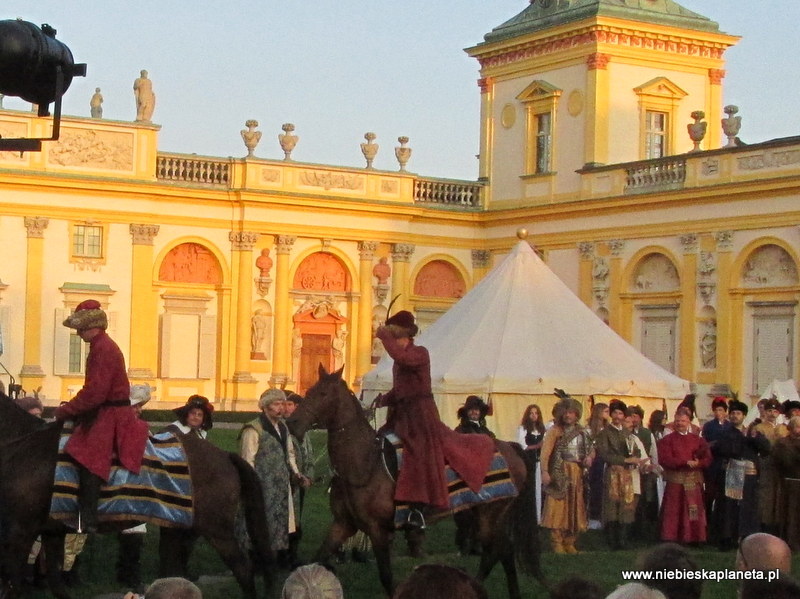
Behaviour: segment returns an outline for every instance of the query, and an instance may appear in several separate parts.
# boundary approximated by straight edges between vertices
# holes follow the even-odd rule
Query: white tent
[[[456,304],[418,337],[416,343],[427,347],[430,353],[433,390],[444,421],[454,422],[455,411],[468,393],[492,398],[495,430],[501,438],[512,438],[527,403],[539,403],[547,418],[554,399],[553,388],[562,388],[574,396],[614,396],[636,398],[658,398],[649,409],[661,408],[665,399],[681,400],[689,390],[688,382],[666,371],[642,355],[599,319],[541,260],[525,241],[520,241],[506,258]],[[370,401],[376,394],[392,388],[392,359],[385,355],[363,379],[364,401]]]

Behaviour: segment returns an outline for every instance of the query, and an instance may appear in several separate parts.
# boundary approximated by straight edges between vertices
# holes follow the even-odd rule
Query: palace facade
[[[292,161],[290,127],[285,160],[219,158],[159,152],[157,125],[65,116],[60,141],[47,143],[42,153],[0,153],[0,230],[6,246],[0,272],[0,324],[5,349],[1,361],[29,393],[40,388],[50,404],[71,397],[82,384],[86,346],[60,322],[83,298],[98,298],[110,316],[109,332],[124,351],[132,380],[155,386],[156,407],[175,407],[195,392],[210,397],[223,409],[253,409],[258,395],[270,384],[305,391],[316,379],[318,365],[341,367],[354,387],[381,355],[373,334],[389,307],[413,310],[424,329],[482,278],[512,246],[521,227],[549,265],[598,316],[652,360],[697,385],[702,396],[729,388],[744,398],[757,396],[773,380],[797,376],[800,219],[800,136],[743,145],[746,128],[735,107],[723,107],[724,52],[739,39],[719,31],[718,24],[666,0],[645,8],[620,8],[617,2],[535,1],[468,51],[480,68],[480,171],[476,181],[425,178],[406,171],[406,141],[397,146],[398,172],[371,169],[370,140],[363,144],[367,168],[357,169]],[[0,110],[0,136],[46,137],[51,123],[28,112]]]

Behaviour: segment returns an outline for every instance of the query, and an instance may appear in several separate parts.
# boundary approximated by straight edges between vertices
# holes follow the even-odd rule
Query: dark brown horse
[[[6,396],[0,393],[0,574],[6,585],[5,591],[13,594],[19,589],[26,558],[36,537],[41,534],[47,558],[47,578],[52,592],[59,598],[68,598],[60,573],[66,527],[49,518],[49,514],[61,427],[60,423],[48,424],[24,411]],[[254,470],[237,455],[226,452],[203,440],[188,437],[183,440],[190,471],[193,493],[193,532],[206,538],[232,572],[247,597],[255,597],[254,561],[264,576],[266,585],[270,583],[269,572],[272,562],[261,489]],[[234,534],[236,514],[241,504],[244,512],[248,532],[254,547],[253,558],[241,549]],[[101,525],[101,532],[113,532],[137,524],[135,520]],[[162,575],[180,574],[182,563],[162,563]],[[177,548],[161,546],[160,551],[161,558],[180,555]],[[164,534],[161,543],[175,541],[175,535]]]
[[[389,595],[393,589],[390,550],[395,528],[394,481],[383,466],[380,446],[360,404],[341,377],[342,369],[330,374],[320,365],[318,382],[306,392],[306,396],[288,422],[291,431],[300,437],[311,428],[319,427],[328,429],[328,447],[331,466],[335,474],[331,484],[330,502],[334,521],[316,557],[317,561],[325,561],[357,530],[363,530],[371,540],[382,584]],[[484,581],[499,560],[506,574],[509,596],[513,599],[520,597],[516,566],[517,560],[524,570],[543,580],[540,568],[538,529],[529,494],[535,491],[534,475],[527,468],[520,449],[509,443],[496,441],[497,448],[506,459],[514,483],[520,493],[517,497],[498,500],[472,508],[477,519],[482,552],[477,580]]]

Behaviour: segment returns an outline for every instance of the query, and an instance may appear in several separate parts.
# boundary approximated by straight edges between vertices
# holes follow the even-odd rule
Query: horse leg
[[[391,564],[391,545],[394,535],[376,527],[368,532],[368,535],[371,540],[381,583],[387,595],[390,596],[394,593],[394,585]]]
[[[47,581],[49,588],[53,595],[60,599],[69,599],[69,594],[66,589],[62,573],[64,560],[64,547],[66,534],[63,532],[48,532],[42,534],[42,544],[45,561]]]
[[[217,552],[224,562],[231,570],[242,590],[245,597],[249,599],[256,599],[256,587],[254,577],[253,565],[249,557],[242,551],[232,531],[229,536],[222,537],[216,536],[206,536],[205,538],[209,543]]]
[[[509,599],[521,599],[520,591],[517,573],[515,557],[513,552],[507,551],[501,558],[501,563],[506,575]]]
[[[194,533],[185,529],[166,527],[161,527],[159,543],[159,577],[175,577],[189,578],[188,569],[188,560],[194,540]]]
[[[314,561],[322,563],[327,563],[329,559],[342,545],[347,539],[354,535],[357,531],[356,527],[348,522],[334,521],[330,528],[326,537],[315,555]]]

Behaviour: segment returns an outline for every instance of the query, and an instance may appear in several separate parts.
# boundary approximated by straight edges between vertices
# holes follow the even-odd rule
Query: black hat
[[[402,329],[407,332],[409,337],[413,337],[417,334],[418,330],[415,320],[414,315],[410,312],[406,310],[401,310],[386,320],[385,324],[388,326],[393,326]]]
[[[783,410],[785,415],[788,416],[792,410],[800,409],[800,401],[794,400],[788,400],[783,403]]]
[[[213,415],[214,407],[206,397],[198,395],[191,395],[185,405],[174,409],[173,412],[177,415],[180,422],[185,425],[185,421],[190,411],[195,408],[201,409],[204,413],[204,419],[201,428],[204,430],[210,430],[213,426]]]
[[[466,418],[470,410],[475,409],[480,410],[480,418],[482,419],[486,417],[489,411],[489,405],[481,398],[475,395],[471,395],[466,398],[464,405],[457,410],[457,417],[460,419]]]
[[[630,415],[635,414],[639,415],[640,418],[644,419],[644,411],[642,407],[636,404],[628,406],[626,411],[626,415]]]
[[[612,399],[609,403],[609,412],[612,412],[616,410],[620,410],[624,413],[626,412],[627,408],[626,404],[622,401],[618,399]]]
[[[781,405],[778,399],[774,395],[772,397],[765,401],[763,406],[765,410],[774,409],[780,411]]]
[[[302,396],[294,392],[290,391],[286,392],[286,401],[290,401],[294,403],[298,404],[303,400]]]
[[[728,403],[727,408],[729,413],[735,411],[741,412],[746,416],[749,410],[748,406],[744,403],[737,400],[732,400]]]
[[[695,403],[696,395],[691,393],[686,395],[676,409],[676,414],[678,409],[683,408],[689,410],[690,414],[690,418],[693,419],[696,413]]]

